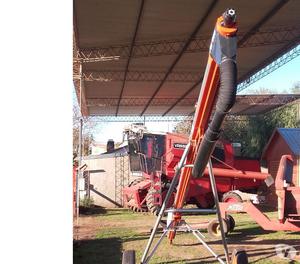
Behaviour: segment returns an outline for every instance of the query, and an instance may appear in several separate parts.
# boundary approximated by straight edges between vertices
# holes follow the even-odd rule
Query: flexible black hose
[[[202,177],[204,171],[210,157],[214,149],[216,143],[219,138],[221,130],[221,126],[226,115],[230,110],[235,103],[237,84],[237,69],[235,60],[227,58],[221,62],[219,66],[220,70],[220,84],[217,102],[216,105],[216,110],[214,114],[211,122],[208,127],[200,144],[199,149],[197,154],[192,172],[193,177],[196,178]]]

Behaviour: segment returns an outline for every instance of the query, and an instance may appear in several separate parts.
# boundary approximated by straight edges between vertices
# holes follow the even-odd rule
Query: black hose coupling
[[[223,16],[223,22],[225,27],[232,27],[234,24],[236,20],[236,13],[234,9],[233,8],[229,8],[223,13],[222,18]]]

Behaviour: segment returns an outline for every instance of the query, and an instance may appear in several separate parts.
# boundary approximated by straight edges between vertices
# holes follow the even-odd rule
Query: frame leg
[[[218,195],[216,185],[215,178],[213,174],[212,165],[211,159],[209,159],[208,166],[209,173],[211,186],[215,202],[218,219],[220,225],[220,229],[221,233],[223,246],[226,259],[226,263],[228,264],[230,263],[228,251],[227,243],[225,235],[223,223],[220,209]]]
[[[183,167],[190,147],[190,143],[189,142],[185,149],[177,168],[176,171],[175,175],[171,183],[170,187],[162,204],[162,206],[158,215],[153,229],[152,230],[150,237],[141,260],[141,263],[145,263],[146,258],[150,249],[152,243],[156,232],[160,222],[164,214],[165,210],[170,198],[173,191],[174,190],[179,178],[181,172],[181,168]],[[150,258],[147,258],[147,262],[148,260]]]

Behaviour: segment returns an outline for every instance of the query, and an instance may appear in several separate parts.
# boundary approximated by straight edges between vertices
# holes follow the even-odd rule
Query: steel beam
[[[132,53],[138,30],[139,28],[142,15],[143,11],[144,4],[144,0],[141,0],[141,2],[140,6],[137,20],[136,25],[133,36],[130,48],[129,55],[125,69],[124,79],[123,80],[121,90],[119,97],[119,101],[116,110],[116,117],[118,114],[120,101],[122,97],[126,81],[128,71],[130,63]]]
[[[80,106],[80,111],[83,116],[87,116],[89,113],[86,104],[85,92],[82,79],[82,62],[78,61],[79,45],[78,29],[76,21],[77,21],[77,14],[75,6],[75,1],[73,1],[73,53],[73,58],[75,58],[73,61],[73,81],[77,97],[78,103]],[[76,80],[75,76],[80,76]]]
[[[300,99],[300,95],[294,94],[267,94],[265,95],[237,95],[236,102],[237,104],[250,105],[248,106],[267,105],[273,106],[276,105],[283,105],[289,103],[298,99]],[[93,99],[91,98],[86,100],[88,107],[95,106],[103,107],[116,106],[118,103],[118,98],[97,98]],[[149,99],[150,98],[122,98],[120,102],[120,106],[144,106]],[[155,98],[152,103],[152,105],[159,106],[167,106],[175,102],[177,102],[178,98],[173,98],[167,97],[169,98]],[[181,106],[191,106],[196,102],[197,98],[183,98],[180,103]]]
[[[87,106],[89,107],[94,106],[103,107],[114,106],[118,105],[118,103],[122,106],[144,106],[147,101],[148,103],[149,99],[150,98],[122,98],[120,102],[119,102],[118,98],[99,98],[95,99],[87,99]],[[152,103],[155,106],[167,106],[171,103],[176,101],[178,99],[176,98],[155,98]],[[195,103],[196,98],[185,98],[181,103],[182,106],[189,106]]]
[[[290,1],[288,0],[280,0],[275,6],[256,24],[238,41],[238,45],[239,47],[241,46],[253,35],[270,19],[286,4]]]
[[[142,116],[145,112],[151,103],[153,99],[157,94],[165,82],[168,76],[172,71],[182,56],[186,49],[187,49],[191,42],[195,37],[197,33],[206,20],[209,15],[217,4],[218,0],[213,0],[207,10],[205,14],[199,22],[189,37],[185,44],[176,58],[168,70],[165,76],[153,94],[151,98],[148,102],[143,110],[140,115]]]
[[[106,82],[123,81],[125,73],[124,71],[111,71],[87,71],[82,74],[84,80],[89,82],[94,81],[102,82]],[[167,72],[144,71],[127,71],[126,77],[126,81],[132,81],[137,82],[135,81],[150,82],[159,82],[163,80]],[[167,81],[172,82],[194,82],[198,80],[200,73],[198,72],[173,72],[168,75]],[[74,79],[79,79],[80,77],[78,74],[74,75]]]
[[[181,115],[175,116],[168,116],[164,117],[160,116],[109,116],[105,115],[107,116],[91,116],[89,120],[89,122],[93,123],[110,122],[142,122],[140,123],[149,122],[178,122],[186,120],[192,121],[193,120],[193,116],[179,116]]]
[[[73,65],[73,74],[74,74],[73,78],[73,82],[75,89],[76,94],[78,103],[80,107],[80,111],[83,116],[88,116],[89,114],[86,102],[86,99],[84,85],[82,78],[81,64],[78,62],[74,62]],[[75,42],[73,46],[75,50],[76,48]]]
[[[238,48],[239,48],[244,45],[245,45],[246,42],[250,40],[251,37],[255,35],[255,34],[259,29],[261,27],[271,18],[290,0],[284,0],[279,2],[264,16],[264,17],[247,32],[242,37],[238,42]],[[177,105],[175,104],[166,111],[169,112]],[[196,86],[193,89],[193,86],[187,91],[191,92]],[[180,98],[182,99],[190,93],[185,94]],[[180,101],[181,100],[177,101],[180,102]]]
[[[300,27],[298,26],[278,27],[274,28],[274,27],[261,30],[250,36],[239,48],[247,48],[282,44],[287,43],[292,40],[297,36],[300,35]],[[138,43],[134,44],[132,53],[131,54],[131,58],[135,58],[170,55],[178,55],[187,40],[185,39],[174,39],[172,40],[150,41],[151,42]],[[130,52],[130,45],[118,45],[120,46],[102,47],[96,48],[80,49],[74,57],[74,60],[79,60],[84,63],[103,62],[103,61],[120,60],[128,59]],[[208,52],[211,36],[202,36],[194,38],[184,53],[191,53]],[[240,31],[238,39],[242,39],[242,36],[247,34]]]

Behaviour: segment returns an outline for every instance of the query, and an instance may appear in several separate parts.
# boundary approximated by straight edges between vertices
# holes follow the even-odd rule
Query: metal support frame
[[[280,27],[270,27],[261,30],[253,35],[240,46],[240,48],[247,48],[274,45],[278,45],[290,42],[300,34],[300,30],[299,26],[282,26]],[[80,61],[83,63],[90,63],[108,61],[127,59],[129,59],[131,45],[119,45],[115,46],[92,48],[83,48],[77,51],[74,57],[74,61]],[[169,55],[177,55],[183,47],[187,40],[185,39],[170,39],[172,40],[149,41],[150,42],[135,43],[130,57],[133,58],[138,58]],[[211,36],[196,36],[190,43],[184,53],[192,53],[207,52],[211,40]],[[240,36],[244,36],[246,32],[240,32]],[[237,38],[242,40],[242,37]]]
[[[296,94],[264,94],[260,95],[238,95],[235,102],[245,105],[270,105],[270,106],[287,104],[300,98],[300,96]],[[87,106],[96,106],[103,107],[116,106],[117,104],[118,98],[99,98],[95,99],[87,99]],[[149,98],[124,98],[120,101],[122,106],[143,106]],[[179,99],[177,98],[165,97],[167,98],[156,98],[152,101],[154,106],[166,106],[175,101]],[[180,106],[191,106],[196,102],[197,98],[185,98],[181,100]]]
[[[137,82],[135,81],[150,82],[159,82],[163,80],[167,72],[159,71],[127,71],[127,73],[123,71],[112,71],[106,70],[108,71],[87,71],[82,74],[84,81],[90,82],[94,81],[101,82],[123,82],[125,73],[126,73],[126,81],[132,81]],[[194,82],[198,80],[200,74],[199,72],[183,71],[172,72],[168,76],[166,81],[173,82]],[[80,79],[80,75],[74,75],[74,80]]]
[[[123,206],[124,204],[122,192],[123,188],[129,184],[129,164],[127,155],[120,154],[115,157],[115,202]]]
[[[82,170],[80,169],[82,164],[82,140],[83,124],[83,120],[84,119],[80,118],[79,136],[79,140],[78,157],[78,166],[76,178],[76,215],[77,223],[78,225],[79,215],[80,195],[79,184],[79,179],[82,178]]]
[[[121,92],[120,92],[118,104],[116,108],[116,117],[118,114],[120,103],[120,101],[122,97],[125,85],[127,78],[127,74],[128,72],[131,59],[131,57],[133,49],[137,34],[139,28],[142,15],[143,11],[144,4],[144,0],[141,0],[141,2],[140,6],[137,20],[136,25],[133,36],[131,44],[128,58],[125,69],[124,78],[122,83]]]
[[[92,116],[89,120],[90,123],[109,122],[137,122],[141,123],[150,122],[178,122],[186,120],[192,121],[193,120],[193,116],[184,116],[180,115],[176,116],[175,115],[162,117],[162,116],[151,115],[149,116],[99,116]]]
[[[92,106],[107,107],[116,106],[118,103],[118,98],[98,98],[96,99],[88,99],[87,102],[87,106]],[[149,97],[145,97],[141,98],[122,98],[120,104],[122,106],[144,106],[145,104],[149,99]],[[167,106],[171,103],[176,101],[178,99],[176,98],[171,98],[167,97],[169,98],[155,98],[153,101],[152,105],[155,106]],[[185,99],[181,101],[181,106],[190,106],[194,105],[197,99],[195,98],[185,98]]]
[[[171,73],[181,58],[193,39],[194,39],[197,33],[204,23],[211,12],[212,12],[218,1],[219,0],[213,0],[206,11],[204,15],[196,26],[191,34],[185,43],[180,52],[171,65],[168,70],[166,74],[161,82],[158,86],[153,94],[150,99],[145,106],[141,114],[140,115],[142,116],[144,114],[151,103],[153,99],[157,94],[167,79],[169,74]]]
[[[283,7],[289,0],[283,0],[276,4],[264,17],[247,32],[244,34],[242,36],[238,41],[238,48],[243,47],[241,46],[246,45],[246,42],[250,40],[265,23],[275,15],[277,11]],[[180,100],[184,98],[192,91],[197,87],[197,85],[193,85],[188,91],[182,95],[178,101],[179,104]],[[177,104],[175,104],[171,106],[164,114],[166,114],[172,110]],[[297,37],[299,36],[297,33]],[[281,55],[283,53],[282,51]]]
[[[180,224],[174,224],[173,220],[168,221],[167,225],[159,239],[150,251],[155,235],[157,231],[162,218],[167,211],[168,215],[168,219],[172,219],[172,214],[177,211],[182,213],[190,211],[190,209],[166,209],[166,207],[179,179],[181,172],[181,170],[185,165],[186,158],[191,145],[192,144],[188,143],[180,160],[176,169],[175,174],[162,205],[153,228],[141,260],[141,264],[147,264],[158,248],[163,239],[169,231],[184,231],[191,232],[214,257],[222,264],[229,263],[229,258],[227,245],[220,208],[219,203],[215,180],[213,174],[211,160],[209,160],[208,166],[211,184],[216,205],[216,211],[218,216],[224,249],[226,259],[225,263],[222,258],[214,252],[212,248],[203,240],[204,236],[196,229],[194,229],[188,225],[185,221],[181,221]],[[207,209],[196,209],[192,211],[195,213],[200,213],[204,210],[207,214]],[[211,211],[216,212],[212,209]]]
[[[282,0],[277,3],[277,4],[273,6],[273,8],[266,13],[259,21],[257,24],[256,24],[245,34],[243,36],[238,42],[238,46],[240,47],[241,46],[254,34],[270,19],[286,4],[290,1],[288,0]]]

